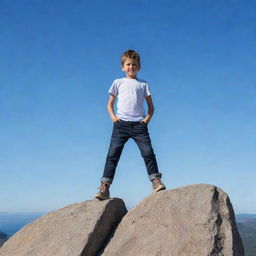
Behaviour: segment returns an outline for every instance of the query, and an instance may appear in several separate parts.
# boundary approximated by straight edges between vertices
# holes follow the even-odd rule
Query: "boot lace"
[[[106,193],[109,187],[109,184],[108,183],[102,182],[101,186],[97,189],[100,189],[100,192],[105,193]]]
[[[158,178],[154,178],[152,181],[153,184],[156,185],[161,183],[161,180]]]

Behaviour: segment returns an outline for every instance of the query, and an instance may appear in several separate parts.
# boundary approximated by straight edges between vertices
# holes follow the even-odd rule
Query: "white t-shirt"
[[[113,95],[117,97],[117,111],[116,115],[121,119],[127,121],[141,121],[146,117],[144,108],[143,104],[144,100],[147,96],[151,95],[148,84],[146,81],[139,79],[130,79],[125,77],[123,78],[114,80],[114,81],[108,92]]]

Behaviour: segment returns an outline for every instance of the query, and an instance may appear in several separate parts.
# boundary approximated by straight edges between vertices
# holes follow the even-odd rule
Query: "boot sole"
[[[163,186],[159,187],[160,188],[153,190],[156,192],[158,192],[162,190],[166,190],[166,187],[164,186]]]
[[[102,197],[98,195],[95,195],[95,198],[101,200],[106,200],[111,198],[109,197]]]

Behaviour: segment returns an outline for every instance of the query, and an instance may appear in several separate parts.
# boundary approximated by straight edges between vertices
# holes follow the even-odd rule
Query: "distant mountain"
[[[2,232],[0,232],[0,248],[2,246],[4,242],[8,239],[8,235]]]
[[[245,256],[255,256],[256,254],[256,214],[240,214],[236,215],[236,218],[238,229],[242,239],[245,251]]]
[[[0,231],[5,233],[10,236],[17,232],[17,231],[25,225],[33,221],[39,217],[45,214],[45,213],[40,212],[34,213],[14,213],[4,212],[0,212]]]

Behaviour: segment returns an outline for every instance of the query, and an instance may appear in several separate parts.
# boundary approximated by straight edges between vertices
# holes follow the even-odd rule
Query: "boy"
[[[113,129],[109,148],[106,160],[103,176],[101,180],[100,192],[96,193],[95,197],[101,200],[110,199],[109,189],[114,177],[116,168],[125,143],[130,137],[135,141],[139,148],[145,163],[149,178],[152,183],[154,192],[166,189],[165,185],[160,180],[162,174],[159,172],[154,152],[152,147],[147,125],[151,119],[154,111],[154,107],[148,85],[146,81],[137,78],[137,74],[140,69],[140,57],[138,53],[132,50],[124,52],[121,59],[122,70],[126,73],[126,77],[120,79],[116,79],[109,90],[110,97],[108,103],[108,111],[113,122]],[[117,106],[117,115],[114,114],[114,108],[113,108],[116,97],[118,97]],[[143,104],[145,98],[148,106],[148,113],[146,116]]]

